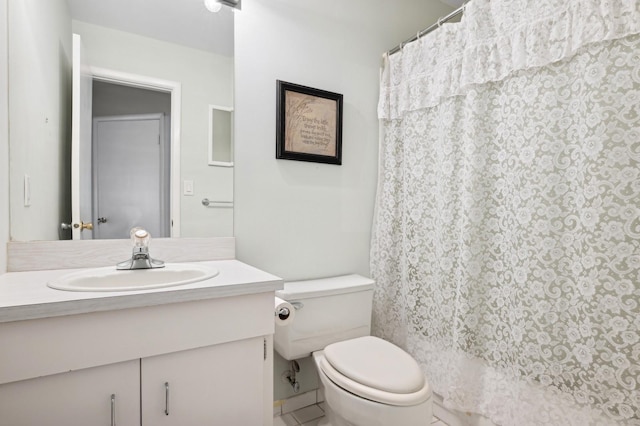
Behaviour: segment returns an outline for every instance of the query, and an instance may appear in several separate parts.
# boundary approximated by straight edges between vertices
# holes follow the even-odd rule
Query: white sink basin
[[[89,291],[93,292],[108,291],[129,291],[150,289],[183,285],[213,278],[220,272],[216,269],[205,265],[167,263],[164,268],[129,270],[116,270],[115,266],[109,267],[89,269],[89,270],[70,273],[47,283],[49,287],[60,290],[71,291]]]

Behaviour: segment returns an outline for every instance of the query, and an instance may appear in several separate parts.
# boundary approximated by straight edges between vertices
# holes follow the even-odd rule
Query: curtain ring
[[[419,42],[420,38],[420,31],[418,31],[416,35],[416,40],[418,40]]]
[[[437,26],[440,27],[441,27],[442,23],[442,17],[439,17],[437,21]]]
[[[462,9],[462,15],[465,16],[466,16],[467,11],[466,10],[468,5],[470,1],[471,0],[467,0],[464,4],[463,2]]]

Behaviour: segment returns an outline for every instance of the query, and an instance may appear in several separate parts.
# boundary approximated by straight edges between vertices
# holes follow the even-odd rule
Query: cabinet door
[[[80,426],[105,425],[131,426],[140,424],[139,359],[110,365],[80,370],[0,385],[0,426]],[[114,417],[112,421],[112,395],[115,395],[113,410]]]
[[[239,426],[260,425],[263,421],[263,338],[260,337],[143,359],[141,365],[142,425],[149,426],[173,425],[180,426],[193,426],[212,425]]]

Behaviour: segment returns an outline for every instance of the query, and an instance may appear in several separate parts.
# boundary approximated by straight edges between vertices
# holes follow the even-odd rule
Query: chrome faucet
[[[152,259],[149,253],[149,243],[151,236],[145,229],[139,228],[133,228],[130,232],[131,238],[133,242],[133,251],[132,258],[116,264],[116,270],[148,269],[157,268],[161,268],[165,266],[163,261]]]

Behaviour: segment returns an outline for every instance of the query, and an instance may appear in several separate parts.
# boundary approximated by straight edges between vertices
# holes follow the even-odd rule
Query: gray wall
[[[303,279],[356,272],[365,275],[369,273],[369,243],[377,174],[378,128],[377,107],[379,67],[382,53],[415,34],[452,9],[442,3],[419,0],[383,0],[372,5],[368,0],[311,0],[303,2],[295,0],[281,0],[266,2],[247,2],[236,16],[235,30],[236,88],[236,175],[236,200],[235,229],[238,258],[287,279]],[[275,108],[277,79],[344,94],[343,166],[275,160]]]
[[[382,53],[425,28],[452,9],[436,1],[412,0],[384,0],[373,3],[368,0],[280,0],[266,2],[244,1],[242,11],[235,15],[236,118],[235,127],[235,229],[238,259],[289,280],[322,277],[350,273],[369,274],[369,244],[377,175],[378,133],[377,106],[379,69]],[[275,159],[276,109],[276,83],[277,79],[344,94],[343,166]],[[279,380],[286,363],[276,356],[275,377],[275,399],[281,399],[290,394],[290,389]],[[303,365],[302,391],[315,388],[315,383],[308,359]]]

